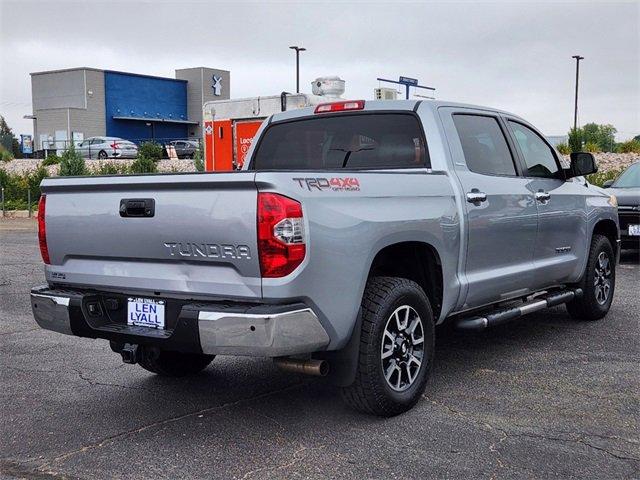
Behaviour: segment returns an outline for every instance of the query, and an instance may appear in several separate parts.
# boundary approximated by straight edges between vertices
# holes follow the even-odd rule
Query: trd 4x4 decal
[[[331,178],[321,177],[307,177],[305,178],[293,178],[293,181],[297,182],[301,188],[306,188],[310,191],[316,189],[320,191],[360,191],[360,186],[358,178],[348,177],[335,177]]]

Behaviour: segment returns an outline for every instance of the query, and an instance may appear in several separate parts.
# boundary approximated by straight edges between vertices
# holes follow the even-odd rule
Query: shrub
[[[587,181],[592,184],[602,187],[603,184],[608,180],[612,180],[618,177],[622,173],[623,169],[613,170],[599,172],[586,176]]]
[[[152,160],[156,162],[161,160],[163,152],[163,146],[155,142],[144,142],[139,146],[138,153],[138,158],[147,158]]]
[[[60,176],[72,176],[87,175],[88,173],[85,162],[81,155],[76,150],[72,144],[69,149],[65,150],[60,159]]]
[[[6,199],[5,197],[5,202],[4,209],[8,211],[11,210],[28,210],[28,203],[26,200],[18,199],[17,200],[13,199]],[[37,203],[39,196],[34,199],[32,197],[32,204],[31,206],[32,210],[37,208]]]
[[[156,161],[150,158],[142,156],[139,156],[131,165],[129,169],[130,173],[134,174],[143,173],[157,173],[157,166]]]
[[[60,163],[61,159],[60,157],[55,154],[49,154],[43,161],[41,165],[46,167],[47,166],[55,165]]]
[[[0,187],[4,188],[6,189],[8,185],[10,176],[4,169],[0,168]],[[6,196],[6,191],[5,194]]]
[[[597,153],[601,151],[600,147],[597,143],[593,142],[587,142],[584,146],[584,151],[592,153]]]
[[[12,154],[7,150],[1,147],[0,148],[0,161],[4,162],[8,162],[12,160],[14,158]]]
[[[43,178],[48,176],[47,170],[41,166],[37,170],[28,172],[23,174],[10,174],[0,168],[0,184],[5,190],[5,209],[26,209],[30,190],[32,205],[35,204],[40,196],[40,184]]]
[[[617,149],[618,153],[640,153],[640,141],[634,139],[618,144]]]
[[[111,162],[106,162],[101,165],[94,173],[97,175],[108,175],[127,174],[127,166],[118,164]]]
[[[41,166],[34,171],[26,175],[28,188],[31,192],[32,202],[35,197],[35,201],[37,201],[41,194],[40,185],[43,179],[49,176],[47,169]]]
[[[194,166],[196,170],[196,171],[200,172],[204,171],[204,164],[203,157],[202,146],[200,143],[194,154],[193,158]]]
[[[561,143],[557,145],[556,146],[557,151],[563,155],[569,155],[571,152],[571,150],[568,144],[566,143]]]

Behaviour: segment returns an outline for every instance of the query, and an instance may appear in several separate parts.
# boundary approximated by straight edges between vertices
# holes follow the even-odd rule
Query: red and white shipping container
[[[291,94],[284,92],[278,95],[206,102],[203,106],[203,131],[205,166],[205,171],[229,171],[241,169],[254,137],[264,120],[271,115],[282,111],[293,110],[341,99],[346,83],[337,76],[331,77],[320,77],[312,82],[312,94]]]

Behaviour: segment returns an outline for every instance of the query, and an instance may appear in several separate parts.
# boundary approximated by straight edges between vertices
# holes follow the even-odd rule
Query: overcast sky
[[[457,2],[264,2],[112,1],[106,2],[16,1],[0,0],[0,110],[16,133],[32,133],[31,121],[21,118],[31,112],[30,72],[82,66],[174,77],[174,68],[205,66],[231,70],[231,97],[240,97],[277,94],[295,89],[294,54],[288,47],[297,44],[309,49],[301,55],[301,90],[310,93],[310,81],[317,76],[335,74],[346,80],[348,98],[372,99],[377,77],[396,78],[400,75],[418,78],[422,84],[436,87],[436,98],[488,105],[514,112],[528,119],[548,135],[564,134],[573,121],[575,62],[570,56],[578,53],[586,58],[581,64],[579,122],[611,123],[619,129],[618,139],[625,139],[640,133],[640,2]]]

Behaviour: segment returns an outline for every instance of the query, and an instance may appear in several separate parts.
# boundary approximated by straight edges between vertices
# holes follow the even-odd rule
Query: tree
[[[581,152],[583,148],[583,132],[581,128],[576,129],[572,128],[568,134],[568,144],[571,152]]]
[[[0,114],[0,141],[3,147],[7,150],[12,153],[15,158],[21,158],[20,146],[19,142],[13,133],[12,129],[8,125],[4,117]]]
[[[615,134],[617,133],[617,129],[612,124],[597,124],[592,122],[587,124],[582,127],[583,137],[583,141],[586,143],[597,144],[600,150],[606,152],[612,152],[615,148]]]

